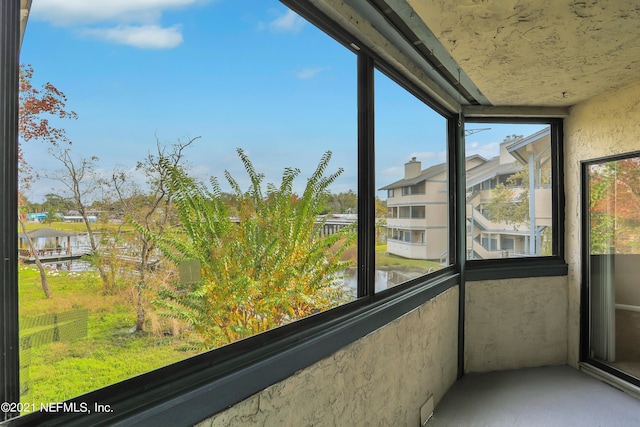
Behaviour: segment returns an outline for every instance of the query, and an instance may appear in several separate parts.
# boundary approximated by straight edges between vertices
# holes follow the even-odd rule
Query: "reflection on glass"
[[[466,150],[466,169],[467,259],[481,259],[552,255],[551,152],[550,127],[546,125],[536,125],[484,123],[467,125]]]
[[[375,92],[376,126],[375,130],[376,172],[376,185],[379,191],[377,202],[376,291],[389,288],[442,268],[449,265],[448,210],[448,176],[446,160],[446,120],[397,84],[378,71],[375,75]]]
[[[640,379],[640,287],[637,279],[640,275],[640,158],[633,157],[588,165],[588,197],[589,245],[590,329],[590,357],[610,365]]]
[[[37,170],[48,170],[21,195],[27,234],[20,235],[20,267],[19,286],[22,401],[27,402],[59,402],[354,300],[356,283],[350,276],[356,261],[357,185],[357,63],[355,54],[275,0],[256,2],[196,2],[181,9],[164,11],[163,20],[176,20],[158,35],[106,38],[99,24],[91,31],[84,26],[95,23],[94,16],[81,16],[93,7],[70,5],[52,16],[34,2],[33,11],[43,18],[29,25],[21,54],[24,61],[34,65],[34,87],[49,80],[67,95],[67,106],[78,114],[78,120],[54,122],[66,129],[74,144],[60,144],[54,159],[42,145],[23,141],[25,160]],[[43,271],[51,297],[46,297],[35,258],[45,262]],[[44,45],[60,47],[56,52],[69,52],[63,61]],[[71,165],[84,174],[70,176]],[[58,28],[56,16],[69,26]]]

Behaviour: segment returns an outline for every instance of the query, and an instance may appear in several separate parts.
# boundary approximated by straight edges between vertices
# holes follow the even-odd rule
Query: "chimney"
[[[416,157],[412,157],[412,158],[409,162],[405,163],[405,174],[404,179],[408,179],[416,177],[421,174],[421,162],[416,160]]]

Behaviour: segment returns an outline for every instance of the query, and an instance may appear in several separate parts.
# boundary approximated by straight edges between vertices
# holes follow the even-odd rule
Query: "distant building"
[[[78,215],[63,215],[62,218],[62,222],[83,222],[84,220],[82,216]],[[88,221],[92,223],[97,221],[97,217],[93,215],[89,215],[88,217]]]
[[[478,155],[466,157],[467,213],[467,250],[469,259],[498,258],[515,256],[540,255],[546,238],[544,233],[551,225],[550,150],[550,130],[547,128],[527,137],[504,141],[500,147],[500,155],[488,160]],[[387,252],[407,258],[433,260],[445,263],[448,258],[448,190],[446,164],[438,164],[423,170],[420,161],[413,157],[405,166],[404,178],[380,189],[387,191]],[[529,188],[529,219],[519,223],[492,220],[485,207],[498,183],[506,184],[510,176],[521,171],[527,166],[530,180],[513,189],[515,195]]]
[[[29,222],[43,222],[45,221],[47,217],[47,213],[28,213],[30,214],[26,214],[26,220]]]

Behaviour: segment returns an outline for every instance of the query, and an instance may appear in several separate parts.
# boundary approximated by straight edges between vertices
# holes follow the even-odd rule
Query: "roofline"
[[[518,140],[507,146],[506,148],[510,154],[518,159],[521,163],[526,164],[528,163],[528,160],[522,157],[517,151],[517,150],[535,142],[543,137],[550,136],[551,130],[551,126],[547,126],[547,127],[533,134]]]
[[[32,0],[21,0],[20,21],[20,49],[22,44],[24,37],[32,3]]]
[[[397,188],[405,186],[401,184],[419,177],[421,176],[419,174],[417,177],[409,179],[404,178],[387,185],[378,189],[380,191]],[[490,161],[492,159],[488,159],[478,154],[474,154],[466,157],[465,160],[467,161],[478,158],[484,161],[485,163]],[[414,185],[425,180],[425,181],[437,175],[438,174],[446,171],[446,169],[443,171],[434,171],[433,173],[425,175],[424,179],[416,182],[411,185]],[[431,168],[436,168],[439,166],[445,166],[447,162],[445,162],[430,166],[422,171],[421,174]]]

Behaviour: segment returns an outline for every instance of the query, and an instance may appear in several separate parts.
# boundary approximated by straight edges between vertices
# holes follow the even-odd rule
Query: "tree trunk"
[[[98,251],[98,246],[95,240],[95,237],[92,230],[88,216],[83,206],[79,203],[79,210],[84,222],[87,229],[92,255],[93,265],[97,268],[105,289],[106,293],[111,293],[114,286],[106,272],[102,258]]]
[[[27,239],[31,252],[33,253],[35,262],[40,274],[42,288],[45,294],[46,298],[50,298],[52,295],[49,287],[47,281],[46,273],[40,259],[34,244],[28,234],[26,229],[26,225],[21,215],[18,213],[18,218],[21,228]]]
[[[146,283],[146,271],[148,267],[149,253],[149,247],[145,241],[142,246],[139,269],[140,276],[139,277],[139,281],[137,287],[137,308],[136,327],[136,331],[140,332],[144,331],[145,318],[144,301],[144,290]]]
[[[136,332],[140,332],[144,331],[145,321],[145,314],[143,296],[143,287],[140,283],[137,288],[137,305],[136,328]]]

